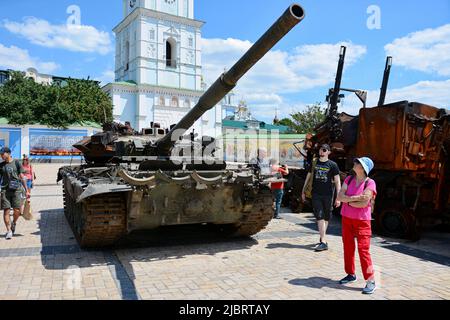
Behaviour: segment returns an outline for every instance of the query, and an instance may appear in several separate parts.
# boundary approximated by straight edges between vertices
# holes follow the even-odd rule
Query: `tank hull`
[[[127,176],[135,182],[134,186],[122,179],[119,174],[108,183],[104,183],[103,178],[97,175],[85,181],[87,167],[64,167],[61,174],[63,182],[65,215],[80,245],[85,248],[111,246],[133,231],[142,230],[150,230],[165,226],[182,225],[209,224],[225,226],[229,236],[250,236],[262,231],[273,217],[272,194],[267,185],[261,185],[257,188],[254,187],[254,175],[239,175],[228,170],[201,172],[145,172],[146,178],[132,178],[140,174],[127,172]],[[117,168],[112,167],[100,175],[112,177]]]

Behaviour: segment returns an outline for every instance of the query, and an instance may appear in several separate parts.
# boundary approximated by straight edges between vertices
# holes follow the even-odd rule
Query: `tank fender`
[[[90,184],[84,191],[77,199],[77,203],[78,203],[90,197],[102,194],[112,193],[123,192],[127,192],[132,190],[132,186],[122,185],[100,184]]]
[[[146,178],[136,178],[131,176],[124,170],[119,170],[118,175],[126,182],[131,185],[136,186],[151,186],[149,187],[155,186],[155,177],[154,175],[150,177]]]

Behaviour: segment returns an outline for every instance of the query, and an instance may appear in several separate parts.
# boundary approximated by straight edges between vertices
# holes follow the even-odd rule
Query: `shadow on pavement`
[[[267,249],[288,248],[286,249],[304,249],[310,251],[314,251],[314,249],[317,245],[318,244],[300,245],[295,245],[287,243],[271,243],[266,246]]]
[[[129,235],[113,248],[83,250],[79,246],[65,217],[62,209],[42,210],[38,223],[39,231],[32,233],[40,236],[42,247],[40,253],[42,265],[47,269],[66,270],[77,268],[87,268],[97,265],[107,265],[120,292],[123,300],[136,300],[140,299],[139,295],[134,284],[135,276],[132,265],[132,261],[156,261],[181,259],[194,254],[214,255],[218,253],[249,248],[259,242],[251,238],[240,238],[230,239],[218,234],[216,229],[206,226],[186,226],[168,227],[146,232],[135,232]]]
[[[298,278],[290,280],[288,283],[292,285],[301,286],[312,288],[321,289],[325,287],[336,289],[351,291],[361,291],[361,289],[359,288],[348,287],[343,285],[339,285],[338,281],[322,277],[309,277],[311,278],[302,279]]]

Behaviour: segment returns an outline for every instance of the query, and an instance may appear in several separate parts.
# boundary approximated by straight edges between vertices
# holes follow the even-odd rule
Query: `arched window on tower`
[[[173,96],[171,100],[171,106],[174,107],[179,107],[179,101],[178,97],[174,96]]]
[[[176,52],[176,42],[173,38],[169,38],[166,42],[166,66],[176,68],[176,59],[177,61]]]

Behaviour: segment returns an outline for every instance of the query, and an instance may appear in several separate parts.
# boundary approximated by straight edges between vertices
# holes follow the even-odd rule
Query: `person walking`
[[[26,179],[27,188],[31,195],[31,190],[33,187],[34,182],[35,178],[35,174],[33,168],[27,155],[24,154],[23,157],[22,162],[22,166],[24,170],[24,176]]]
[[[284,182],[275,182],[271,183],[271,189],[273,193],[275,200],[275,208],[274,219],[281,219],[279,215],[282,201],[284,193]],[[289,174],[289,170],[287,165],[281,166],[279,166],[279,161],[276,159],[271,159],[270,163],[271,165],[272,174],[281,178]]]
[[[5,238],[11,240],[16,230],[16,224],[21,212],[21,202],[22,186],[26,191],[26,197],[29,198],[29,193],[24,176],[24,170],[20,162],[20,161],[12,159],[10,148],[5,147],[0,150],[0,155],[3,161],[0,165],[0,176],[2,177],[1,190],[1,209],[4,210],[4,221],[7,231]],[[10,209],[13,208],[13,220],[11,224],[10,217]]]
[[[328,158],[331,153],[331,149],[328,144],[324,144],[320,147],[319,154],[319,158],[316,163],[311,172],[308,173],[305,182],[302,193],[302,199],[304,203],[306,200],[305,190],[309,182],[309,179],[312,179],[312,204],[315,217],[317,221],[320,237],[320,241],[315,248],[316,253],[317,252],[328,250],[328,244],[326,241],[326,234],[333,206],[334,192],[339,193],[341,186],[338,164]],[[340,201],[336,200],[334,204],[336,207],[340,207]]]
[[[347,276],[340,280],[340,284],[346,284],[356,281],[355,266],[355,239],[356,237],[361,266],[366,285],[362,292],[364,294],[372,294],[376,289],[376,285],[374,277],[374,271],[370,251],[370,244],[372,232],[371,227],[371,223],[372,201],[377,193],[375,181],[367,177],[374,166],[373,161],[367,157],[363,157],[354,160],[353,175],[347,177],[343,184],[342,188],[338,195],[338,199],[344,204],[341,210],[342,222],[342,236],[344,251],[344,263]]]

